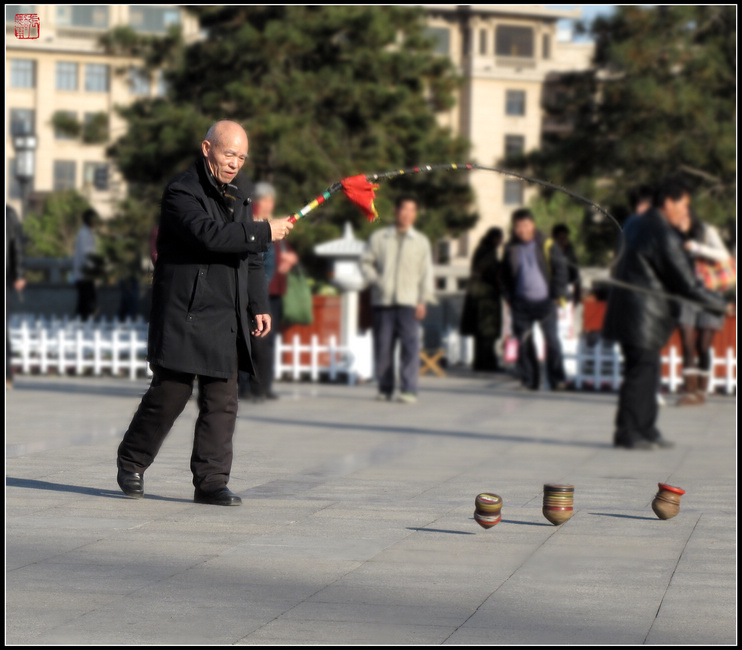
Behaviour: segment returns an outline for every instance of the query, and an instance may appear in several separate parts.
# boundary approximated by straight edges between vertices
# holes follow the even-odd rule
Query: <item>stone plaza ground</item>
[[[196,406],[192,400],[145,476],[145,498],[127,500],[116,485],[115,450],[148,382],[109,378],[20,377],[6,396],[6,645],[172,645],[673,644],[735,644],[737,640],[737,480],[736,397],[713,396],[703,408],[662,407],[659,427],[676,448],[646,452],[613,449],[611,443],[616,394],[604,392],[521,392],[506,375],[423,378],[417,406],[376,402],[374,385],[279,383],[280,401],[239,406],[231,489],[243,498],[242,508],[195,505],[188,466]],[[549,524],[541,513],[543,485],[552,481],[575,485],[575,515],[560,527]],[[686,489],[677,517],[661,522],[649,507],[661,481]],[[473,520],[474,500],[479,492],[495,492],[503,497],[502,522],[487,531]]]

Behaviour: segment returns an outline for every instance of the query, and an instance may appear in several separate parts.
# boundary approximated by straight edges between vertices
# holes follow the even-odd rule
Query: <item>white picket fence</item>
[[[320,344],[317,336],[313,334],[309,344],[302,344],[298,335],[294,335],[292,342],[284,342],[280,335],[276,336],[275,359],[275,379],[289,378],[295,381],[302,379],[317,381],[322,377],[326,377],[332,382],[343,376],[349,385],[353,385],[359,380],[363,381],[373,379],[373,340],[370,331],[365,334],[354,337],[347,346],[338,345],[336,336],[330,336],[328,344]],[[288,361],[283,360],[288,356]]]
[[[58,318],[47,319],[15,315],[10,318],[9,328],[12,352],[11,361],[15,371],[25,374],[37,372],[43,375],[53,371],[60,375],[71,372],[77,375],[92,374],[98,377],[105,372],[115,376],[125,373],[133,380],[141,375],[150,376],[151,372],[145,358],[147,346],[147,323],[142,320],[81,321],[80,319]]]
[[[591,346],[586,336],[578,338],[561,338],[565,371],[568,378],[578,390],[589,388],[596,390],[619,390],[622,381],[623,359],[619,345],[599,339]],[[735,352],[729,347],[723,357],[715,356],[713,348],[711,352],[712,376],[709,382],[709,393],[715,393],[720,389],[725,393],[731,395],[736,392],[736,374],[737,362]],[[455,331],[449,331],[444,338],[444,347],[449,365],[470,366],[473,360],[473,338],[463,337]],[[668,366],[668,375],[661,380],[670,393],[675,393],[683,384],[682,372],[683,366],[681,353],[672,345],[668,355],[662,357],[662,362]],[[534,338],[539,357],[543,360],[543,347],[542,338],[536,328]],[[716,376],[719,367],[723,368],[723,376]]]
[[[147,323],[142,320],[82,322],[78,319],[44,319],[14,314],[9,323],[12,350],[11,363],[16,371],[25,374],[55,372],[59,374],[127,375],[131,380],[152,374],[146,359],[147,337]],[[317,336],[313,336],[309,344],[302,344],[297,335],[289,342],[276,336],[275,379],[318,381],[325,378],[331,381],[345,380],[349,384],[373,379],[373,340],[371,332],[352,338],[348,345],[339,345],[334,335],[327,344],[320,344]],[[577,389],[618,390],[621,383],[623,361],[619,346],[599,340],[591,346],[586,337],[575,338],[562,336],[562,343],[566,373]],[[722,358],[712,355],[712,379],[709,383],[709,393],[721,389],[728,395],[736,392],[736,355],[730,347]],[[470,366],[473,360],[473,337],[463,337],[453,329],[444,335],[442,345],[448,366]],[[661,359],[670,369],[663,381],[668,390],[674,394],[682,384],[682,357],[675,347],[670,347],[669,354]],[[543,359],[543,340],[537,327],[534,331],[534,341]],[[723,368],[723,376],[716,377],[718,367]]]

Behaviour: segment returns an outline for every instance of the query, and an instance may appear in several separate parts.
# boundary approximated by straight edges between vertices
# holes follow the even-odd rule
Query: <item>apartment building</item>
[[[523,153],[539,148],[543,131],[554,126],[545,123],[542,106],[545,88],[563,73],[587,69],[594,47],[589,43],[565,42],[558,37],[558,21],[564,19],[580,19],[580,10],[553,10],[540,5],[423,5],[428,11],[429,33],[437,39],[437,52],[449,56],[464,80],[456,106],[439,117],[441,123],[469,139],[472,144],[471,158],[479,164],[493,166],[508,153]],[[513,210],[528,204],[537,189],[519,180],[485,171],[470,172],[470,182],[476,194],[480,220],[474,228],[456,240],[440,242],[436,251],[438,264],[450,267],[447,274],[438,269],[438,289],[450,291],[459,289],[465,284],[471,255],[483,234],[493,226],[506,228]]]
[[[137,60],[106,54],[99,44],[99,37],[116,26],[128,26],[140,33],[165,35],[170,25],[181,25],[186,40],[198,37],[198,20],[175,5],[6,5],[6,199],[20,214],[22,210],[21,189],[16,176],[16,154],[13,137],[30,134],[36,135],[35,167],[28,198],[33,206],[47,192],[74,188],[85,194],[103,217],[111,214],[114,203],[125,195],[125,185],[105,156],[105,149],[126,127],[114,109],[115,105],[125,105],[140,97],[162,95],[165,90],[161,73],[149,78]],[[81,126],[79,133],[74,134],[74,124]]]

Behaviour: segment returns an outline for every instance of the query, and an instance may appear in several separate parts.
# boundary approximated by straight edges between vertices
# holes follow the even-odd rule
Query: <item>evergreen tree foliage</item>
[[[270,181],[277,187],[277,214],[293,213],[341,177],[414,165],[465,160],[469,145],[437,125],[436,111],[451,107],[453,92],[459,81],[448,58],[434,55],[420,8],[385,6],[296,6],[225,6],[189,7],[198,14],[207,36],[187,46],[174,35],[164,44],[146,43],[125,30],[107,35],[106,44],[111,51],[146,54],[148,62],[166,63],[167,98],[145,99],[119,111],[128,121],[128,131],[109,150],[128,182],[137,184],[137,196],[149,200],[159,196],[168,180],[200,155],[200,143],[209,125],[222,118],[243,123],[250,137],[249,160],[244,169],[253,181]],[[383,183],[376,203],[384,222],[391,222],[393,197],[402,192],[415,194],[421,202],[420,227],[432,238],[459,233],[472,226],[477,216],[471,212],[473,197],[465,174],[427,174]],[[367,237],[372,228],[350,203],[339,196],[298,223],[292,234],[292,243],[306,259],[314,244],[340,235],[343,222],[352,221],[358,237]]]
[[[594,60],[588,72],[569,75],[560,79],[561,89],[545,107],[549,118],[573,126],[571,134],[545,136],[541,150],[523,160],[520,165],[536,175],[595,199],[620,219],[631,213],[627,198],[631,189],[641,184],[654,184],[670,173],[683,173],[695,189],[694,204],[701,219],[723,227],[735,222],[736,206],[736,6],[618,6],[614,15],[596,20],[590,28],[597,45]],[[584,261],[604,262],[616,248],[615,228],[589,212],[584,218],[583,237],[588,244]]]

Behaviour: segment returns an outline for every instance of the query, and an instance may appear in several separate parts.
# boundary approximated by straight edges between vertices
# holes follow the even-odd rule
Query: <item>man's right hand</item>
[[[289,221],[290,216],[282,219],[275,219],[268,222],[271,229],[271,235],[272,241],[277,241],[282,239],[287,236],[290,231],[295,225]]]

